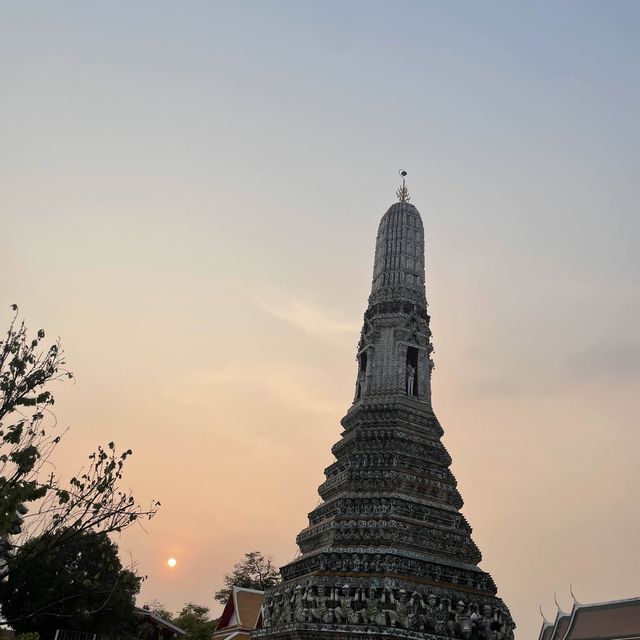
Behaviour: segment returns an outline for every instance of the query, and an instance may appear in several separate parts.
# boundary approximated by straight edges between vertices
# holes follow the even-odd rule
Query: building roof
[[[552,632],[549,637],[549,640],[563,640],[570,623],[570,614],[563,614],[557,616]]]
[[[248,638],[250,631],[256,628],[264,598],[264,591],[243,588],[234,586],[213,634],[213,638],[226,640]]]
[[[186,635],[187,632],[161,617],[149,609],[144,607],[137,607],[136,605],[135,610],[136,615],[170,631],[175,635]]]
[[[584,604],[575,601],[571,613],[567,614],[559,611],[553,623],[544,622],[539,635],[539,640],[640,640],[640,597],[600,603]]]

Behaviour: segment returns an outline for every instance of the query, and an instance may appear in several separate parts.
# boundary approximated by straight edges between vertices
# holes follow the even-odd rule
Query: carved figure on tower
[[[416,370],[409,362],[406,367],[406,372],[407,394],[409,396],[414,396],[414,379]]]

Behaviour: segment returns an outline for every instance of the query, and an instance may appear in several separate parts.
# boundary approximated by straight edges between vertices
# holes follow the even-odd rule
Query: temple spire
[[[404,170],[399,171],[403,182],[396,201],[381,218],[377,233],[372,285],[356,355],[358,369],[354,400],[341,423],[344,430],[332,450],[336,460],[325,469],[325,480],[318,489],[321,501],[309,514],[309,524],[296,537],[301,554],[281,569],[283,581],[266,591],[262,614],[263,627],[251,633],[252,640],[417,640],[513,639],[514,623],[507,607],[496,595],[497,589],[491,576],[477,566],[483,556],[471,537],[471,528],[460,511],[463,501],[450,468],[451,458],[442,441],[443,430],[433,411],[431,400],[432,347],[425,287],[425,233],[419,211],[409,200]]]
[[[402,186],[396,191],[396,195],[398,198],[399,202],[409,202],[411,198],[410,199],[408,188],[406,187],[406,183],[405,179],[407,175],[407,171],[401,168],[398,172],[402,179]]]

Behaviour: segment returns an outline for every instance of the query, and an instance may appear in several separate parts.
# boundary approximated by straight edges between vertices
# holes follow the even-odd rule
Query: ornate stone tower
[[[332,451],[337,460],[325,470],[326,481],[318,488],[322,501],[309,515],[309,526],[296,537],[302,555],[281,569],[284,582],[266,593],[261,629],[253,633],[252,638],[303,640],[383,638],[400,639],[476,638],[486,640],[512,640],[515,625],[505,604],[497,597],[494,580],[477,566],[482,557],[471,537],[471,528],[460,511],[463,502],[450,469],[451,458],[440,440],[443,432],[431,406],[432,345],[425,290],[424,231],[420,213],[409,201],[404,181],[396,203],[382,216],[377,235],[372,289],[357,351],[358,371],[353,405],[342,420],[344,432]]]

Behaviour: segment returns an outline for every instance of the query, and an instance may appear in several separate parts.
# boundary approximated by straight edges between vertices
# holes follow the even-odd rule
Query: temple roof
[[[562,614],[562,612],[559,612],[554,625],[552,629],[552,632],[549,636],[549,640],[563,640],[566,632],[569,626],[570,620],[570,614]]]
[[[633,598],[607,602],[588,604],[574,603],[571,613],[558,612],[554,623],[544,622],[538,640],[640,640],[640,598]]]
[[[256,590],[234,586],[231,594],[224,608],[212,637],[226,640],[233,638],[248,637],[250,631],[256,627],[264,597],[264,592]]]
[[[187,635],[186,631],[180,628],[171,622],[163,618],[148,608],[136,606],[134,611],[136,615],[157,627],[161,627],[171,633],[175,637],[182,635]]]
[[[554,629],[554,625],[551,623],[544,623],[540,635],[540,640],[550,640],[552,634]]]

